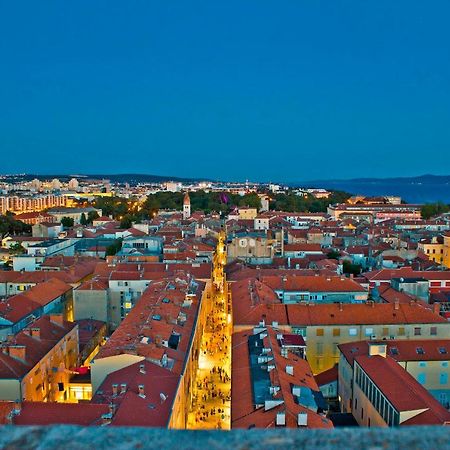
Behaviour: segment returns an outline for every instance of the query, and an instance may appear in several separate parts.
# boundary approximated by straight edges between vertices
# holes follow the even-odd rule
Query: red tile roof
[[[422,421],[420,417],[423,413],[416,416],[411,424],[443,424],[450,421],[450,413],[421,385],[393,359],[389,357],[363,355],[355,358],[355,361],[359,364],[393,406],[398,412],[409,411],[414,411],[425,409],[424,423]]]
[[[12,416],[14,425],[45,425],[68,424],[87,426],[92,425],[102,425],[102,415],[109,413],[109,405],[103,404],[81,403],[76,404],[70,403],[29,402],[22,402],[21,407],[20,414]]]
[[[132,426],[167,427],[172,411],[172,407],[178,387],[179,376],[167,369],[144,360],[143,361],[116,371],[108,375],[92,400],[97,403],[114,404],[116,409],[111,425],[122,426]],[[118,395],[113,395],[113,384],[118,384]],[[144,397],[139,395],[139,384],[144,386]],[[127,383],[126,392],[121,394],[121,387],[123,383]],[[141,372],[141,365],[145,367]]]

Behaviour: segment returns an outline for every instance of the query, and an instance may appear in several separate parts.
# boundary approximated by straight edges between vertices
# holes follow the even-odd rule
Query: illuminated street
[[[231,300],[223,269],[226,262],[225,235],[221,232],[214,257],[213,268],[213,279],[211,296],[212,300],[211,313],[207,319],[206,330],[203,334],[199,354],[199,366],[194,384],[195,390],[192,394],[192,405],[188,420],[188,429],[230,429],[231,403]]]

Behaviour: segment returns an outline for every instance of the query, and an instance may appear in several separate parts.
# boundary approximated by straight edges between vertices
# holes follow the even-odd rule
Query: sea
[[[405,201],[409,203],[418,203],[416,204],[439,202],[450,204],[450,184],[446,183],[437,184],[427,183],[392,183],[380,181],[369,182],[349,181],[322,181],[319,186],[315,184],[314,187],[327,189],[344,191],[355,195],[376,196],[385,196],[390,195],[395,196],[399,196]]]

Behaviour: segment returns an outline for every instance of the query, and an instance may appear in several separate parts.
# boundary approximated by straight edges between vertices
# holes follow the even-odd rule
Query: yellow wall
[[[339,352],[337,345],[348,342],[353,342],[370,339],[372,335],[376,336],[375,339],[383,339],[392,336],[396,339],[439,339],[448,338],[450,331],[450,323],[436,323],[438,324],[386,325],[358,325],[314,326],[306,327],[306,340],[307,348],[306,353],[308,361],[314,374],[324,371],[333,367],[339,360]],[[421,334],[417,336],[414,335],[414,330],[417,326],[421,328]],[[437,335],[431,335],[431,327],[436,327],[437,331]],[[350,330],[356,330],[355,334],[351,335]],[[366,329],[370,334],[366,336]],[[296,327],[292,327],[295,332]]]
[[[419,241],[418,248],[418,249],[423,251],[428,258],[430,260],[436,262],[440,264],[442,262],[444,253],[444,246],[443,244],[435,243],[420,243]]]
[[[444,235],[443,255],[443,259],[442,263],[448,268],[450,268],[450,236],[448,236]]]
[[[70,374],[64,369],[72,369],[77,366],[78,358],[78,328],[76,327],[55,345],[28,373],[22,380],[22,398],[28,401],[54,401],[63,402],[68,399],[68,384]],[[64,383],[64,391],[59,391],[58,383]],[[58,371],[53,371],[54,367]]]
[[[110,373],[129,366],[146,359],[144,357],[135,355],[125,354],[122,354],[93,360],[91,364],[91,374],[92,392],[94,395],[96,391]]]

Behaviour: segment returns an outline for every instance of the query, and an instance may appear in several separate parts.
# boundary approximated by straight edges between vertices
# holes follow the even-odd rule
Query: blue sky
[[[0,172],[67,173],[119,173],[127,172],[229,179],[280,180],[290,181],[331,178],[433,174],[450,174],[450,2],[445,0],[426,3],[417,0],[337,1],[173,1],[12,1],[0,0]]]

